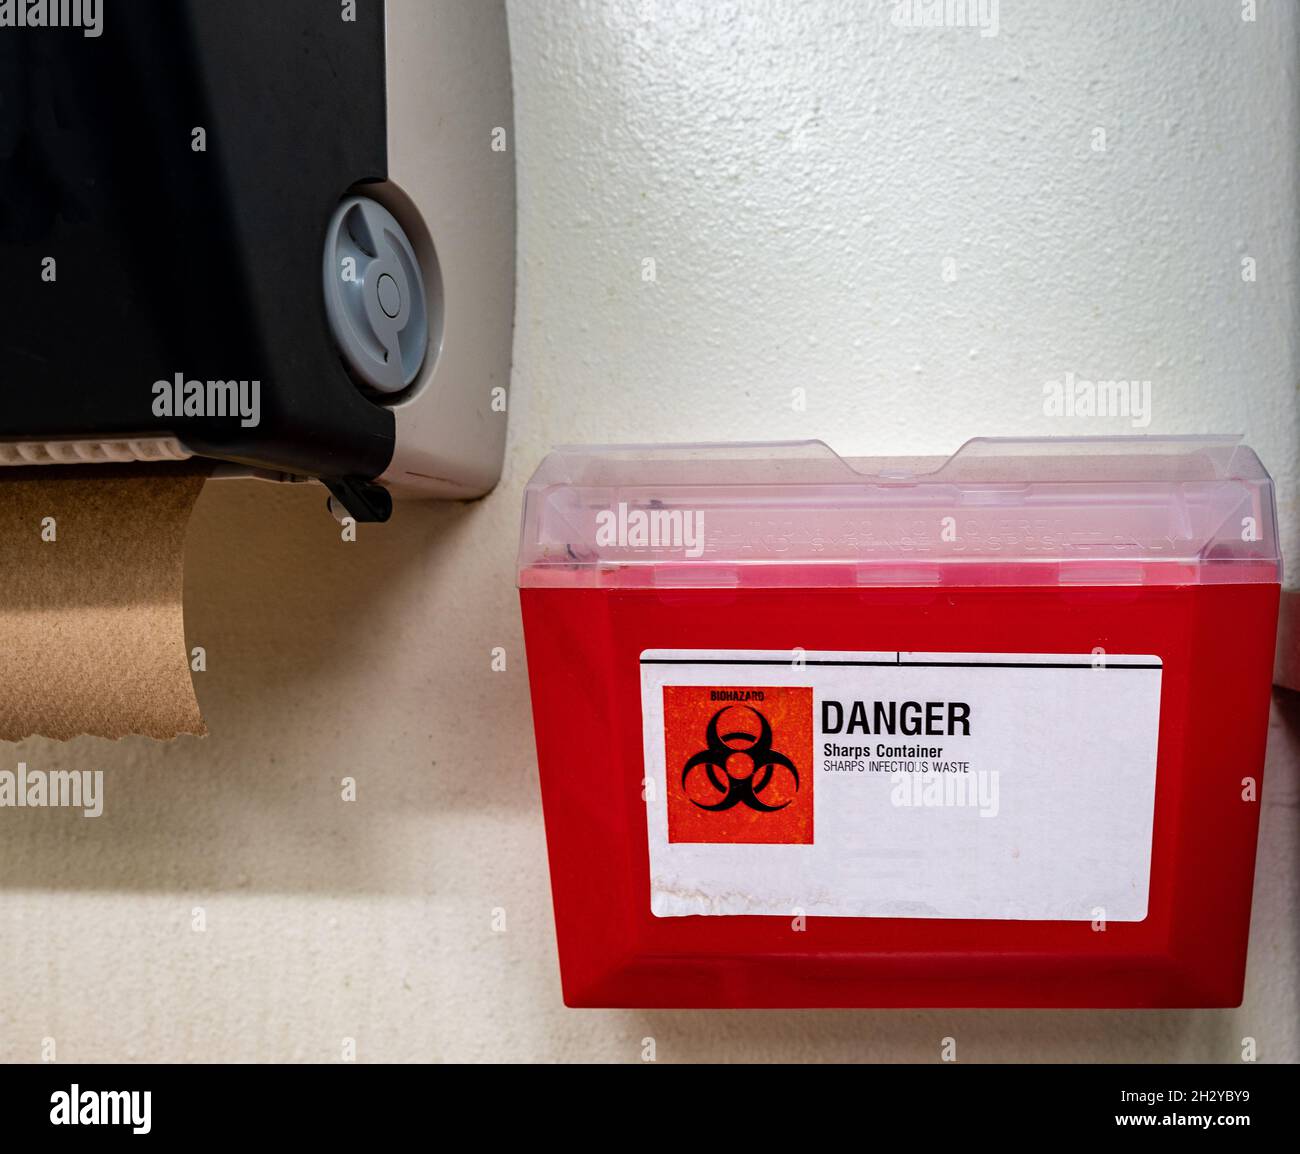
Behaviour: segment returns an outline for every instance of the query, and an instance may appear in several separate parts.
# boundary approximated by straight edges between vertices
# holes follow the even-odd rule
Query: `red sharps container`
[[[626,1007],[1231,1006],[1242,996],[1280,576],[1273,485],[1255,454],[1232,437],[973,440],[949,459],[844,460],[821,443],[561,449],[548,456],[526,489],[519,576],[564,995],[568,1005]]]

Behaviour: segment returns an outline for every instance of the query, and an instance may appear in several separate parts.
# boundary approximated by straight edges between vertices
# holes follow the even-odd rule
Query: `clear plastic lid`
[[[842,458],[821,441],[667,446],[563,447],[549,454],[527,485],[519,558],[520,586],[670,587],[1027,584],[1155,584],[1280,582],[1281,572],[1272,481],[1254,452],[1234,436],[971,439],[949,458]]]

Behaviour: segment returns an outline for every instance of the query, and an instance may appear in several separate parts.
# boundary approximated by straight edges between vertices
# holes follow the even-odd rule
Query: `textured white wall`
[[[1270,741],[1247,1002],[1238,1012],[665,1013],[565,1011],[560,1002],[513,566],[521,485],[552,442],[821,436],[848,453],[948,452],[972,434],[1122,432],[1124,420],[1071,422],[1042,415],[1042,384],[1065,375],[1151,380],[1154,432],[1243,431],[1278,478],[1292,569],[1297,570],[1297,16],[1293,4],[1260,0],[1258,22],[1242,23],[1236,0],[1001,2],[996,38],[965,30],[898,30],[889,5],[850,0],[714,3],[512,1],[521,233],[511,444],[503,486],[475,506],[402,506],[395,521],[342,546],[318,490],[214,483],[201,500],[187,551],[187,632],[211,657],[198,686],[212,738],[4,746],[3,761],[106,770],[107,813],[93,822],[61,812],[0,813],[0,1058],[34,1060],[52,1036],[60,1059],[333,1059],[352,1036],[360,1059],[640,1059],[640,1038],[655,1035],[660,1059],[934,1060],[941,1036],[956,1035],[963,1060],[1237,1060],[1242,1035],[1256,1036],[1264,1060],[1296,1060],[1299,705],[1279,694]],[[358,778],[358,802],[339,802],[342,776]],[[510,652],[505,674],[488,668],[494,645]],[[1258,280],[1242,282],[1241,257],[1258,261]],[[506,909],[508,933],[492,933],[493,908]],[[807,412],[791,410],[794,387],[808,389]],[[195,906],[206,909],[207,932],[190,929]],[[1095,127],[1106,129],[1106,152],[1091,151]]]

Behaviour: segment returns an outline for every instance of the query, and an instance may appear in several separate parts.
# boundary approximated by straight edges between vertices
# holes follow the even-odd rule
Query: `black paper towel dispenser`
[[[514,292],[514,165],[508,34],[501,0],[222,0],[83,0],[44,6],[45,20],[15,19],[0,34],[0,466],[207,457],[231,471],[287,479],[319,478],[358,521],[387,518],[393,493],[470,498],[490,490],[499,475],[505,435]]]

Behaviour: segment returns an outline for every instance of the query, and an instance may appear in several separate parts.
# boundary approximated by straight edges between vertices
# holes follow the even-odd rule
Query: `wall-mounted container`
[[[1280,576],[1272,483],[1254,453],[1231,437],[971,441],[949,460],[843,460],[821,443],[562,449],[547,457],[526,490],[519,573],[564,993],[573,1006],[1225,1006],[1241,1001]]]

